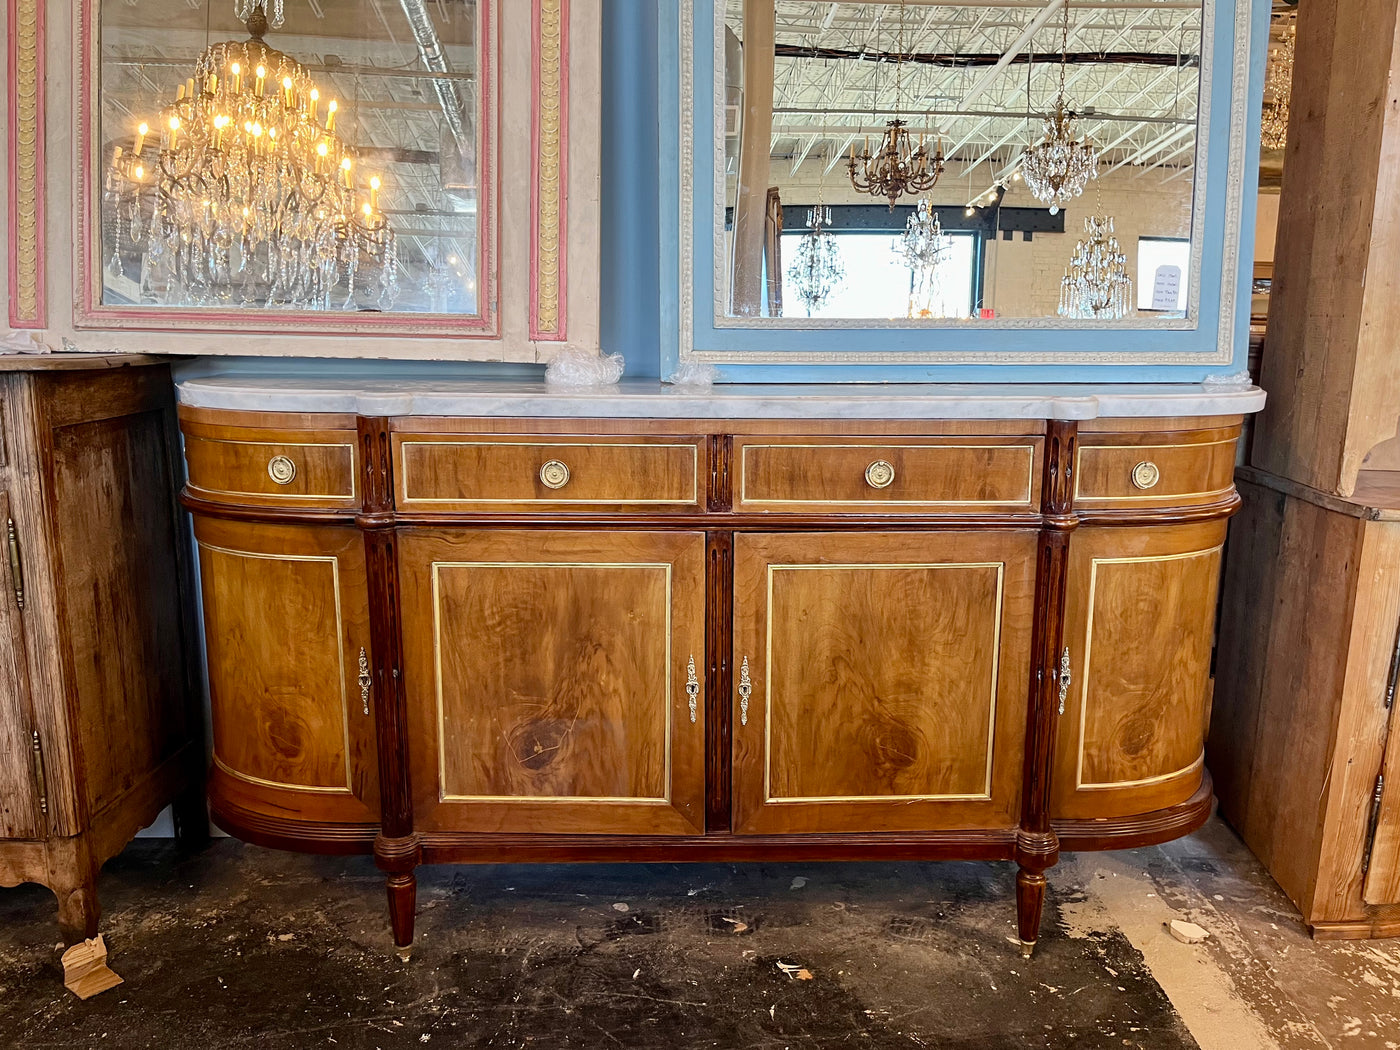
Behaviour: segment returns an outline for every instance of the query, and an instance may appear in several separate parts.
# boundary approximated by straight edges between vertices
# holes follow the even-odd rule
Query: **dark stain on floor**
[[[224,840],[191,857],[166,844],[139,842],[105,868],[100,886],[111,965],[127,983],[83,1004],[62,988],[51,895],[37,886],[0,891],[0,1046],[35,1048],[375,1048],[405,1047],[556,1048],[949,1048],[953,1050],[1150,1048],[1156,1050],[1197,1047],[1136,951],[1116,929],[1069,937],[1058,925],[1059,906],[1076,898],[1073,885],[1051,890],[1041,947],[1028,963],[1015,947],[1013,868],[995,864],[496,866],[420,869],[418,936],[412,962],[401,964],[391,953],[381,877],[367,858],[316,858],[277,853]]]

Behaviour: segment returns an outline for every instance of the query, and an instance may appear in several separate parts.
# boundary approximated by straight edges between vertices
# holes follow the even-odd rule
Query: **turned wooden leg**
[[[58,921],[64,944],[69,946],[97,936],[100,910],[96,889],[96,874],[95,872],[52,887],[58,902]]]
[[[1032,955],[1038,938],[1048,880],[1043,872],[1020,867],[1016,880],[1018,931],[1023,956],[1028,958]]]
[[[390,874],[387,879],[387,892],[396,953],[403,961],[407,962],[411,954],[414,931],[416,905],[416,877],[413,872]]]

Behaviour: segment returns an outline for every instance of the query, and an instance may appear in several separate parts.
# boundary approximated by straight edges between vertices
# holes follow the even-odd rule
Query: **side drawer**
[[[684,511],[698,509],[703,502],[701,438],[501,436],[398,434],[394,436],[396,500],[399,510],[435,512],[470,511],[484,512],[550,510],[572,507],[618,510]]]
[[[1200,431],[1145,433],[1081,433],[1076,456],[1074,491],[1075,508],[1083,510],[1167,506],[1189,506],[1216,503],[1228,498],[1234,488],[1235,457],[1239,426]]]
[[[188,472],[187,488],[191,495],[215,502],[257,506],[355,510],[360,506],[357,436],[354,430],[272,430],[212,426],[188,421],[182,423]]]
[[[738,478],[735,510],[803,513],[873,510],[914,513],[919,512],[1038,511],[1040,507],[1042,436],[1029,435],[1022,437],[969,437],[872,441],[815,438],[735,438],[734,456]]]

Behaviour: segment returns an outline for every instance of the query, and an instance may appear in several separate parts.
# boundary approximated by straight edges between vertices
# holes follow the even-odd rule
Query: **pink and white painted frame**
[[[478,300],[482,310],[476,315],[410,314],[380,314],[374,315],[252,309],[222,310],[195,308],[115,307],[101,303],[100,224],[96,209],[100,207],[101,161],[97,147],[99,105],[95,98],[100,50],[99,12],[101,0],[80,0],[78,11],[79,82],[75,99],[78,157],[76,190],[77,246],[74,326],[81,329],[164,331],[233,329],[249,334],[352,335],[497,340],[501,336],[498,310],[500,221],[498,166],[499,117],[498,72],[501,55],[496,0],[477,0],[477,39],[486,45],[479,48],[479,107],[476,124],[479,181]],[[9,0],[13,3],[42,5],[43,0]]]
[[[7,178],[8,200],[8,233],[9,327],[16,329],[41,329],[47,326],[46,290],[45,181],[44,0],[7,0],[7,43],[9,154]]]

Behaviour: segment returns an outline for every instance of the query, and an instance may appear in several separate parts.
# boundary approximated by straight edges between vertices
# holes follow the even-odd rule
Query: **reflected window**
[[[839,232],[832,234],[843,265],[844,277],[820,306],[809,310],[804,304],[790,272],[785,271],[783,293],[784,317],[908,319],[916,291],[914,274],[894,249],[890,230],[877,231]],[[919,304],[917,313],[951,319],[969,318],[975,298],[975,267],[977,236],[971,232],[949,232],[946,259],[937,266],[936,287],[923,293],[929,306]],[[803,234],[800,230],[783,231],[783,259],[791,259]]]
[[[1189,286],[1190,243],[1188,239],[1171,238],[1140,237],[1138,241],[1137,300],[1138,310],[1162,313],[1185,313]]]

